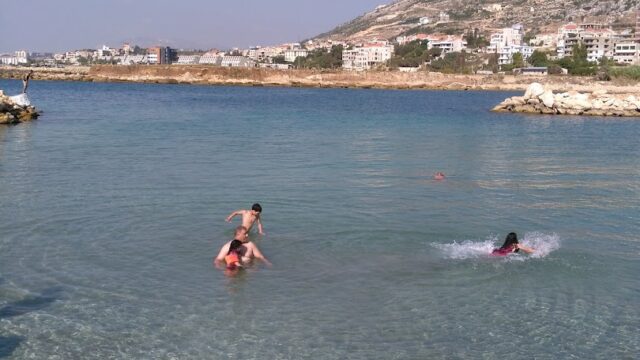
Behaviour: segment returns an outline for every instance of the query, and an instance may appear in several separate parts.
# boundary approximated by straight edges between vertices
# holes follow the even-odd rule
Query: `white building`
[[[487,52],[492,53],[496,53],[498,56],[498,65],[504,65],[511,64],[513,61],[513,55],[517,53],[522,54],[524,60],[528,59],[533,52],[533,48],[523,43],[523,29],[521,25],[517,24],[509,28],[503,28],[500,32],[492,34],[490,38],[490,44],[487,49]]]
[[[441,55],[443,55],[452,52],[460,52],[467,49],[467,42],[461,36],[451,35],[434,34],[426,36],[426,40],[428,40],[428,49],[437,48],[441,50]]]
[[[515,25],[510,28],[503,28],[500,32],[491,34],[490,40],[490,44],[488,48],[488,52],[494,52],[498,47],[503,46],[517,45],[521,45],[523,41],[523,37],[522,28],[520,25]]]
[[[621,42],[616,44],[613,53],[613,60],[618,63],[623,64],[637,64],[639,59],[638,58],[639,54],[640,44],[635,42]]]
[[[221,65],[222,59],[224,55],[225,54],[220,52],[214,51],[209,51],[201,56],[199,60],[199,64],[204,64]]]
[[[159,60],[158,55],[157,53],[152,52],[148,54],[147,55],[147,60],[149,64],[159,64]]]
[[[531,56],[534,51],[532,47],[525,45],[511,45],[507,46],[502,46],[498,48],[496,52],[498,56],[498,65],[505,65],[513,63],[513,55],[517,53],[522,54],[523,60],[527,60]]]
[[[201,56],[199,55],[179,55],[176,64],[181,65],[189,65],[198,64]]]
[[[419,25],[426,25],[430,23],[430,19],[427,17],[421,17],[419,20]]]
[[[4,54],[0,55],[0,64],[5,65],[18,65],[18,58],[12,55],[7,54]]]
[[[119,51],[117,49],[113,49],[103,44],[102,48],[98,49],[97,50],[97,55],[98,59],[104,60],[108,60],[112,57],[118,55]]]
[[[291,62],[289,63],[295,62],[296,58],[300,57],[304,57],[303,58],[308,56],[308,51],[305,49],[292,49],[290,50],[286,50],[284,53],[284,57],[286,62]]]
[[[375,41],[367,43],[350,50],[343,50],[342,56],[343,68],[349,70],[355,70],[360,71],[369,69],[375,65],[382,64],[389,60],[392,56],[395,48],[386,41]]]
[[[255,62],[252,60],[246,57],[242,56],[224,56],[221,61],[221,66],[224,67],[255,67]]]
[[[439,22],[444,23],[444,22],[448,22],[450,21],[450,17],[448,13],[444,12],[440,12],[439,17]]]
[[[15,51],[15,56],[17,59],[18,63],[23,64],[24,64],[28,63],[29,59],[29,53],[25,50],[18,50],[20,51]]]

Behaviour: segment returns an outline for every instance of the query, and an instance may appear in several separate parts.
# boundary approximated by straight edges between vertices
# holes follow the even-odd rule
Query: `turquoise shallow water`
[[[0,129],[0,358],[38,358],[394,359],[429,358],[479,359],[636,358],[640,350],[640,127],[638,119],[566,118],[491,113],[486,111],[509,93],[207,87],[178,85],[114,84],[32,82],[30,98],[45,113],[39,121]],[[221,245],[231,238],[233,226],[223,220],[232,211],[259,201],[263,206],[266,238],[252,237],[275,266],[255,268],[230,279],[210,264]],[[496,259],[485,255],[513,230],[539,254]],[[2,80],[0,86],[8,94],[19,91],[19,82]],[[436,170],[449,175],[441,183],[430,179]]]

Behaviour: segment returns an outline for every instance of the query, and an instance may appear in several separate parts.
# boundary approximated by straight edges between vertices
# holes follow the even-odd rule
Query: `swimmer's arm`
[[[226,264],[225,263],[224,259],[226,254],[229,252],[229,248],[230,244],[225,244],[221,249],[219,253],[215,259],[214,260],[214,265],[218,268],[224,268]]]
[[[257,217],[256,222],[257,220],[258,230],[259,234],[261,235],[265,235],[265,232],[264,234],[263,229],[261,219],[260,217]]]
[[[254,243],[253,248],[253,253],[254,257],[262,261],[267,265],[270,266],[272,265],[269,260],[268,261],[260,251],[257,246],[256,247]]]
[[[226,219],[227,222],[231,222],[231,221],[234,217],[242,214],[243,212],[243,210],[239,210],[232,212]]]
[[[535,252],[535,249],[533,248],[527,247],[523,245],[519,244],[518,245],[517,244],[518,248],[519,249],[527,253],[527,254],[531,254]]]

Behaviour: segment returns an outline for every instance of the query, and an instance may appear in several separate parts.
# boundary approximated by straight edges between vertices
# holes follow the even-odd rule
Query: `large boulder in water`
[[[547,90],[542,93],[542,94],[538,96],[539,100],[544,104],[545,107],[552,108],[554,104],[554,96],[552,91],[551,90]]]
[[[0,91],[0,124],[13,124],[32,120],[37,118],[39,114],[35,107],[31,106],[28,98],[26,94],[22,94],[10,97],[4,95],[4,93]]]
[[[539,83],[531,83],[527,88],[525,92],[524,97],[525,101],[529,99],[536,98],[537,98],[545,92],[544,86]]]

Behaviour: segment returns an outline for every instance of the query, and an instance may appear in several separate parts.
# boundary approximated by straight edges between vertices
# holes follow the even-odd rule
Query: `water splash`
[[[460,260],[465,259],[484,258],[491,257],[492,250],[502,245],[503,240],[495,236],[493,236],[483,241],[477,241],[467,240],[460,242],[456,242],[449,244],[433,244],[433,246],[440,250],[444,258]],[[515,253],[505,257],[511,260],[524,260],[528,258],[543,258],[552,252],[560,248],[560,237],[556,234],[546,234],[539,232],[531,232],[524,235],[520,240],[521,244],[535,249],[534,253],[530,255]]]

